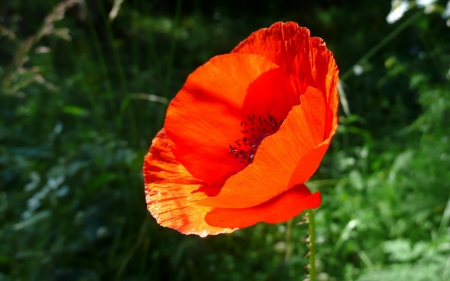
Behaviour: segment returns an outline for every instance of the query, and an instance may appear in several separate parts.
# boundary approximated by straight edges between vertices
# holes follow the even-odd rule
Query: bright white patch
[[[450,0],[447,4],[447,5],[444,12],[442,13],[442,17],[445,19],[450,18]]]
[[[353,67],[353,71],[356,76],[358,76],[362,74],[364,70],[362,66],[360,65],[356,65]]]
[[[392,0],[391,6],[391,10],[387,17],[386,16],[386,21],[390,24],[394,23],[400,19],[404,14],[405,12],[409,10],[410,6],[408,1],[396,0]]]
[[[420,8],[426,7],[436,2],[436,0],[416,0],[416,3],[418,7],[422,7]]]

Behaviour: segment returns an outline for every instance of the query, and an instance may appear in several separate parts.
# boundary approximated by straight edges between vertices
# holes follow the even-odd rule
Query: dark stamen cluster
[[[235,154],[236,157],[240,159],[240,163],[248,164],[252,163],[257,150],[260,144],[264,138],[273,134],[276,133],[283,122],[283,120],[279,122],[272,114],[268,113],[267,117],[251,115],[247,116],[247,120],[241,122],[241,132],[243,135],[243,137],[235,142],[235,145],[229,145],[230,153]]]

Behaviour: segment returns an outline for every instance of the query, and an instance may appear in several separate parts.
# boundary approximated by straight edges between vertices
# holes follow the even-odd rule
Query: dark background
[[[340,70],[342,86],[339,130],[319,170],[308,185],[322,192],[324,202],[317,212],[319,280],[396,280],[450,280],[450,206],[449,202],[450,162],[449,126],[450,122],[450,21],[442,15],[448,1],[438,1],[424,8],[411,1],[409,10],[395,23],[387,23],[386,18],[392,8],[390,1],[243,1],[129,0],[122,3],[115,19],[107,19],[115,1],[89,0],[71,5],[70,0],[61,3],[57,0],[35,1],[2,0],[0,7],[0,280],[304,280],[307,228],[300,224],[301,216],[286,224],[272,225],[261,224],[226,235],[207,237],[184,236],[173,230],[160,227],[146,210],[141,172],[143,159],[153,137],[162,126],[167,103],[181,87],[189,73],[215,55],[228,52],[253,31],[279,21],[295,21],[311,30],[312,35],[323,38],[334,54]]]

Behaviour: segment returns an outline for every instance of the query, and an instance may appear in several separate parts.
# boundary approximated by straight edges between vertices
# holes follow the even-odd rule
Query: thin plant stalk
[[[377,44],[362,57],[353,65],[358,65],[362,64],[368,60],[369,59],[382,48],[386,45],[393,39],[402,31],[411,24],[422,15],[422,11],[418,11],[409,18],[406,20],[396,28],[382,40]],[[345,82],[347,78],[349,78],[352,73],[353,75],[353,67],[349,69],[340,77],[340,81]]]
[[[316,242],[315,221],[314,210],[308,210],[307,212],[309,224],[309,255],[309,281],[316,281],[316,268],[315,264]]]
[[[175,14],[174,23],[171,36],[171,41],[169,49],[169,56],[167,73],[164,86],[163,92],[163,96],[168,99],[169,93],[169,87],[171,83],[172,78],[172,74],[174,66],[173,63],[174,63],[176,44],[176,29],[178,26],[180,22],[182,9],[182,0],[177,0],[175,8]]]
[[[293,219],[292,219],[287,222],[286,236],[286,245],[285,260],[286,262],[289,261],[292,253],[292,248],[291,237],[292,231]]]

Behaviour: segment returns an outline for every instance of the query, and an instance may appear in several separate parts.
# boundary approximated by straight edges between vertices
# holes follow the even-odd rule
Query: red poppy
[[[338,97],[337,93],[338,71],[332,54],[326,47],[322,39],[310,36],[309,30],[291,22],[275,24],[268,28],[256,31],[234,49],[231,53],[215,57],[194,71],[168,107],[164,128],[156,136],[145,159],[144,168],[146,199],[149,210],[160,225],[176,229],[182,233],[204,236],[211,234],[227,233],[260,222],[277,223],[286,221],[307,209],[316,208],[322,203],[320,193],[311,193],[304,184],[316,171],[337,128],[337,115]]]

